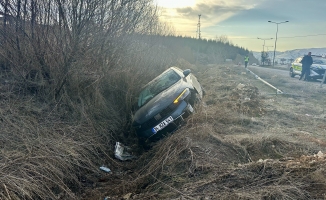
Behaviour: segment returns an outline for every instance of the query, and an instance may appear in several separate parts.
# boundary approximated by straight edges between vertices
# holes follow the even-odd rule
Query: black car
[[[180,125],[184,118],[194,112],[194,104],[202,99],[203,91],[201,86],[196,77],[192,74],[190,69],[182,70],[176,67],[171,67],[144,86],[139,96],[137,108],[138,108],[133,117],[133,127],[135,127],[137,134],[141,139],[156,138],[162,137],[163,133],[172,132]]]

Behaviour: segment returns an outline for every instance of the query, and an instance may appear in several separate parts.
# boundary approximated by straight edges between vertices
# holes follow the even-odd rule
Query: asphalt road
[[[292,78],[289,74],[289,70],[287,66],[279,66],[275,69],[268,67],[252,66],[248,66],[248,69],[252,71],[258,75],[258,77],[260,73],[261,73],[265,74],[270,73],[275,76],[276,75],[280,77],[283,77],[287,79],[298,80],[299,82],[299,76],[296,76]],[[309,81],[309,83],[314,84],[320,84],[322,80],[323,79],[318,79],[320,80],[313,81]],[[284,69],[279,69],[282,68]]]
[[[262,94],[266,94],[273,93],[269,91],[280,91],[280,93],[288,94],[290,93],[292,94],[300,92],[303,88],[313,88],[313,90],[319,89],[318,90],[326,91],[326,84],[322,84],[322,88],[320,87],[321,83],[322,80],[311,81],[307,82],[305,81],[299,80],[299,76],[291,77],[290,78],[288,67],[286,66],[277,66],[277,68],[266,67],[254,66],[248,66],[248,69],[260,78],[262,79],[261,82],[264,82],[267,86],[262,89]],[[239,67],[244,69],[244,66],[237,66]],[[249,75],[253,76],[252,74],[248,73],[246,74]],[[265,88],[268,87],[269,89]]]
[[[289,76],[289,72],[285,66],[284,69],[277,69],[276,67],[276,69],[264,67],[256,66],[248,66],[248,69],[254,72],[256,72],[271,73],[275,75],[278,75],[283,76],[287,78],[291,77]]]

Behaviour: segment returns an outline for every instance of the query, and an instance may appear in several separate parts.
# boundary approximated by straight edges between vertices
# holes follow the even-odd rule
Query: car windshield
[[[170,87],[181,79],[181,77],[173,70],[171,69],[169,70],[157,77],[153,80],[147,84],[140,94],[139,96],[138,103],[138,107],[140,107],[144,105],[150,100],[158,94]]]
[[[326,65],[326,59],[324,58],[313,58],[313,63],[315,64],[319,64]]]

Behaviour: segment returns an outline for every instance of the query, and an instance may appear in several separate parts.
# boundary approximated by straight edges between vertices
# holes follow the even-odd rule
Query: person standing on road
[[[303,77],[304,75],[304,81],[308,81],[308,80],[310,73],[310,66],[312,65],[313,61],[312,57],[311,56],[311,52],[309,52],[308,55],[305,55],[300,62],[301,64],[302,62],[302,69],[301,74],[299,79],[300,81]]]
[[[246,69],[249,61],[249,56],[245,56],[244,59],[245,63],[245,67]]]

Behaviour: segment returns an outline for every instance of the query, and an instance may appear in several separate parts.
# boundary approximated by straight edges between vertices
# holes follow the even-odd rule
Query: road
[[[276,75],[282,77],[284,77],[286,79],[295,80],[299,81],[299,76],[295,76],[294,78],[290,78],[289,73],[288,67],[284,66],[284,69],[276,69],[263,67],[255,66],[249,66],[248,69],[252,71],[258,75],[259,77],[260,75],[258,74],[266,74],[270,73],[274,75],[274,76]],[[309,81],[309,83],[314,84],[319,84],[320,86],[322,79],[314,81]]]
[[[257,73],[272,73],[272,74],[281,76],[287,78],[289,78],[289,72],[286,68],[282,69],[278,69],[268,68],[257,66],[249,66],[248,69],[254,72],[257,72],[256,74],[259,75]]]
[[[299,76],[292,78],[289,75],[289,71],[288,71],[286,66],[284,66],[284,69],[280,69],[280,67],[277,69],[270,68],[257,66],[248,66],[248,69],[254,73],[256,75],[264,81],[259,81],[265,84],[264,89],[261,90],[262,94],[270,94],[272,90],[272,94],[276,90],[278,94],[278,92],[297,95],[303,91],[308,90],[313,90],[317,92],[321,91],[320,90],[324,91],[326,88],[326,84],[321,87],[321,80],[311,81],[308,82],[299,80]],[[244,66],[240,66],[241,68],[243,67],[244,69]],[[268,86],[271,89],[267,89]],[[248,73],[248,75],[252,75],[250,74]]]

